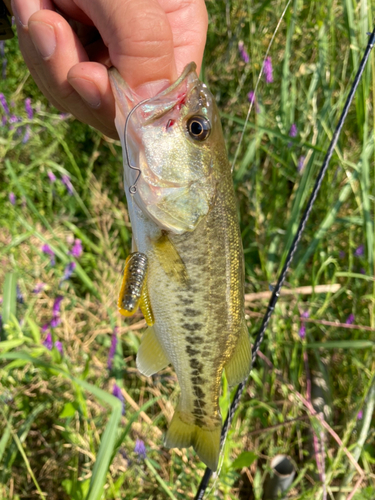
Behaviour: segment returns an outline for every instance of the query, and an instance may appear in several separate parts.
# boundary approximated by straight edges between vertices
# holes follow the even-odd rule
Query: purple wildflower
[[[357,419],[360,420],[362,420],[363,416],[363,412],[364,411],[360,410],[357,415]]]
[[[300,156],[299,160],[298,161],[297,169],[299,173],[301,173],[303,169],[305,160],[305,156]]]
[[[244,44],[241,40],[238,44],[238,47],[240,55],[242,59],[246,64],[249,63],[249,56],[244,46]]]
[[[53,310],[53,314],[59,314],[60,312],[61,303],[63,299],[63,296],[57,296],[54,301],[53,307],[52,312]]]
[[[299,335],[301,339],[304,339],[306,335],[306,328],[305,324],[302,324],[299,330]]]
[[[48,244],[44,244],[42,247],[43,254],[44,253],[45,253],[51,256],[54,256],[54,253]]]
[[[71,262],[65,267],[63,276],[60,281],[60,285],[63,281],[70,279],[76,267],[76,263],[75,262]]]
[[[69,254],[76,258],[79,258],[82,254],[83,252],[82,243],[80,239],[75,239],[74,244]]]
[[[7,124],[7,120],[6,116],[3,116],[1,120],[2,126],[5,126]]]
[[[14,193],[12,192],[10,192],[9,195],[9,199],[10,203],[14,206],[16,203],[16,197]]]
[[[364,255],[364,245],[362,244],[363,245],[359,245],[355,251],[354,254],[357,257],[359,257]]]
[[[264,63],[264,66],[263,66],[266,83],[273,83],[273,70],[271,57],[267,57]]]
[[[345,323],[345,324],[350,325],[354,323],[355,319],[355,318],[354,314],[350,314],[347,319]]]
[[[114,384],[113,390],[112,392],[113,396],[114,396],[121,401],[122,405],[122,413],[124,416],[125,412],[125,404],[124,397],[119,386],[116,384]]]
[[[53,328],[57,327],[61,322],[60,311],[60,306],[63,299],[63,297],[61,296],[57,296],[54,301],[53,307],[52,310],[52,319],[49,325]]]
[[[145,459],[146,457],[146,448],[143,440],[137,438],[136,443],[134,448],[134,452],[140,457],[138,458]]]
[[[47,286],[45,285],[47,284],[41,282],[37,283],[33,290],[33,293],[37,294],[44,290],[44,288]]]
[[[43,333],[47,331],[49,327],[49,324],[44,324],[42,327],[42,331]]]
[[[16,299],[18,303],[23,304],[24,302],[24,298],[22,293],[20,289],[18,283],[16,286]]]
[[[27,115],[30,120],[33,118],[33,110],[31,104],[31,100],[30,98],[26,98],[25,101],[25,108]]]
[[[50,256],[50,260],[51,266],[54,266],[56,262],[55,259],[55,255],[54,253],[48,244],[44,244],[42,247],[42,252]]]
[[[62,356],[63,354],[63,347],[61,341],[55,341],[54,346],[60,353]]]
[[[290,128],[289,135],[289,136],[293,138],[297,136],[297,128],[295,124],[293,123]]]
[[[56,181],[56,177],[53,172],[49,170],[47,173],[48,177],[50,182],[53,183]]]
[[[25,144],[29,141],[31,134],[31,130],[30,125],[27,125],[26,128],[25,133],[22,139],[22,143]]]
[[[251,91],[247,94],[248,100],[249,102],[255,106],[255,112],[258,113],[260,112],[260,109],[256,99],[255,93],[252,91]]]
[[[3,93],[0,93],[0,102],[3,108],[5,113],[8,115],[10,115],[10,113],[8,105],[5,97]]]
[[[70,177],[67,175],[63,175],[61,179],[63,183],[66,187],[69,194],[72,195],[73,195],[73,186],[71,182]]]
[[[109,352],[107,363],[107,367],[110,371],[112,369],[113,365],[113,360],[116,350],[118,340],[117,337],[117,327],[115,327],[113,331],[111,342],[111,346]]]
[[[51,332],[48,332],[44,341],[43,344],[48,350],[52,350],[53,345],[52,336]]]
[[[55,328],[61,324],[61,320],[59,312],[58,314],[54,314],[51,320],[50,324],[51,328]]]
[[[63,354],[63,347],[61,341],[57,341],[53,342],[51,332],[48,332],[44,341],[43,344],[47,349],[51,351],[54,346],[58,351],[59,351],[62,356]]]
[[[9,121],[9,125],[10,123],[9,129],[12,130],[14,129],[14,124],[20,122],[21,120],[20,118],[13,114],[9,117],[8,123]]]
[[[345,258],[346,254],[346,252],[342,250],[339,252],[339,256],[341,259]]]
[[[309,311],[307,310],[305,311],[303,311],[301,315],[302,317],[307,319],[308,317],[309,319]]]
[[[361,274],[366,275],[366,270],[364,268],[360,268],[360,272]]]

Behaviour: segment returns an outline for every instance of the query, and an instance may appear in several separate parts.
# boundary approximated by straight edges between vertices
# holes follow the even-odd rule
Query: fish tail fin
[[[213,429],[208,429],[196,426],[195,442],[193,443],[193,447],[201,460],[213,471],[217,470],[220,453],[220,446],[221,426],[218,426]]]
[[[178,448],[185,448],[192,446],[202,461],[213,471],[217,470],[220,452],[220,443],[221,427],[220,425],[212,429],[203,428],[193,423],[186,423],[181,417],[181,411],[176,410],[168,429],[165,441],[165,446],[169,448],[177,447]]]

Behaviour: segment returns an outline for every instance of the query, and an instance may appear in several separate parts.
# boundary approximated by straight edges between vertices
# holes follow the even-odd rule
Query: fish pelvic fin
[[[252,363],[252,349],[249,335],[245,320],[243,322],[239,339],[231,359],[224,365],[225,373],[229,386],[237,385],[246,379],[250,374]]]
[[[155,333],[154,328],[152,326],[148,327],[143,335],[139,349],[137,354],[136,363],[138,369],[144,376],[150,376],[165,368],[170,363]]]
[[[211,429],[198,426],[194,423],[186,423],[181,417],[181,411],[176,410],[169,426],[165,440],[165,446],[168,448],[185,448],[192,446],[201,460],[213,471],[217,470],[220,452],[220,446],[221,424]]]

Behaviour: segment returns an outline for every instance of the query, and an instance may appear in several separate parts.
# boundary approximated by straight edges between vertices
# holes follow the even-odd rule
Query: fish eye
[[[189,134],[192,139],[199,141],[203,141],[208,138],[211,130],[210,122],[204,117],[199,115],[196,115],[189,118],[187,122],[187,129]]]

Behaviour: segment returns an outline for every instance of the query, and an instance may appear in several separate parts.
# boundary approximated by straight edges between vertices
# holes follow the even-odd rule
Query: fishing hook
[[[129,187],[129,191],[131,195],[135,194],[137,190],[136,184],[140,177],[142,172],[140,168],[135,166],[131,165],[128,148],[127,139],[127,130],[129,121],[132,115],[137,109],[139,107],[149,100],[150,99],[145,99],[132,108],[127,117],[125,122],[124,133],[124,147],[126,159],[128,166],[132,169],[138,172],[137,176],[133,184]]]

